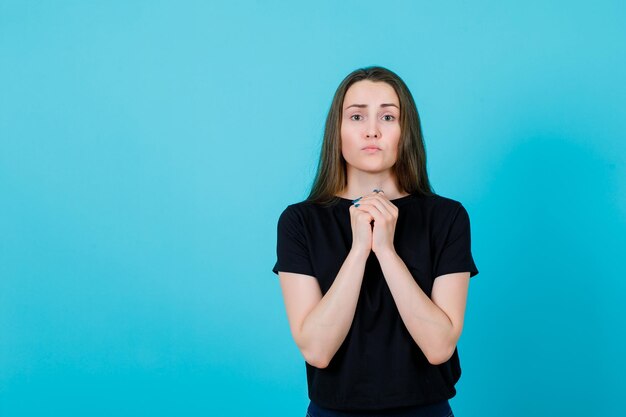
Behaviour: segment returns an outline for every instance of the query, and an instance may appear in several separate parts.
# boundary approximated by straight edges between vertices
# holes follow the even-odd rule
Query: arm
[[[439,276],[434,281],[431,298],[426,295],[416,282],[402,260],[395,251],[387,250],[377,255],[384,275],[402,319],[410,334],[421,349],[431,364],[436,365],[443,363],[449,359],[453,354],[462,331],[468,290],[470,272],[453,273]]]
[[[462,330],[469,282],[470,272],[462,272],[446,274],[437,277],[434,282],[430,298],[423,292],[400,257],[396,253],[393,245],[395,228],[398,216],[398,208],[388,200],[384,193],[363,197],[359,210],[370,213],[374,219],[372,242],[372,248],[378,259],[384,276],[405,326],[430,363],[435,365],[446,362],[453,354]]]
[[[284,272],[279,273],[280,281],[291,331],[293,338],[305,359],[308,363],[318,368],[325,368],[329,363],[345,339],[353,320],[359,295],[366,262],[369,253],[353,249],[349,252],[332,285],[323,297],[319,285],[314,277],[307,275]]]

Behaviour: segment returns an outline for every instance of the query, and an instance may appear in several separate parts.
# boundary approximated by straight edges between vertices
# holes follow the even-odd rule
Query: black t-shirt
[[[447,362],[437,365],[430,364],[407,330],[400,316],[375,254],[371,252],[367,260],[359,297],[352,325],[344,341],[326,368],[320,369],[306,363],[309,399],[323,407],[340,410],[376,410],[430,403],[451,398],[457,393],[454,386],[460,377],[461,371],[457,349]],[[430,297],[434,279],[441,275],[458,272],[469,272],[472,277],[478,274],[471,252],[470,224],[467,210],[457,201],[440,196],[408,195],[391,201],[399,208],[394,237],[394,247],[422,290]],[[351,248],[352,234],[349,210],[351,200],[341,198],[335,206],[327,207],[305,201],[289,205],[279,217],[277,228],[277,261],[272,272],[283,271],[310,275],[316,278],[324,295],[328,291]]]

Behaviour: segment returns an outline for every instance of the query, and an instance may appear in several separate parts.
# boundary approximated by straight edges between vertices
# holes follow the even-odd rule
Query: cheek
[[[401,131],[400,126],[397,126],[394,130],[393,132],[393,136],[396,144],[396,150],[401,140]]]
[[[382,130],[383,139],[389,143],[395,142],[395,143],[399,142],[401,134],[401,129],[399,125],[386,125]]]
[[[397,156],[399,152],[399,148],[401,140],[401,133],[399,127],[396,133],[395,131],[394,138],[394,144],[392,148],[394,149],[394,158],[397,158]]]
[[[342,124],[342,126],[340,130],[340,133],[342,137],[349,138],[352,136],[352,132],[349,126]]]
[[[343,151],[345,151],[349,152],[354,148],[356,141],[353,132],[346,128],[342,128],[340,132],[341,138],[341,147]]]
[[[399,139],[401,133],[401,129],[399,124],[395,124],[389,127],[389,134],[395,138]]]

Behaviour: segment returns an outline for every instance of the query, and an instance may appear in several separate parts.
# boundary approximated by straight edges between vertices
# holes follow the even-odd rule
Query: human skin
[[[344,98],[341,130],[342,154],[346,162],[348,185],[339,196],[352,199],[360,197],[359,206],[349,206],[353,239],[352,246],[332,285],[323,297],[316,279],[308,275],[278,272],[293,338],[308,363],[319,368],[326,367],[345,339],[353,320],[367,259],[371,251],[375,253],[402,319],[414,340],[432,365],[443,363],[452,355],[462,329],[470,272],[443,275],[435,280],[430,298],[422,291],[393,247],[393,240],[398,213],[397,208],[390,200],[406,195],[397,185],[392,168],[396,161],[401,131],[399,121],[399,99],[390,84],[365,80],[352,84]],[[377,146],[379,151],[365,151],[366,146]],[[379,194],[372,189],[383,189]]]
[[[360,200],[361,204],[351,210],[368,212],[374,219],[372,234],[372,250],[376,255],[382,271],[400,315],[407,329],[430,363],[436,365],[446,362],[453,354],[462,331],[469,283],[469,272],[461,272],[448,274],[437,277],[434,282],[430,299],[421,289],[401,258],[396,252],[393,243],[398,213],[397,207],[386,198],[383,193],[369,195]]]
[[[341,128],[341,143],[342,155],[346,162],[347,187],[339,195],[346,198],[354,199],[372,192],[373,189],[383,189],[390,200],[407,194],[398,189],[392,168],[397,159],[398,145],[401,137],[399,100],[392,86],[386,83],[364,80],[355,83],[348,89],[344,97]],[[365,146],[376,146],[381,150],[372,152],[364,150]]]

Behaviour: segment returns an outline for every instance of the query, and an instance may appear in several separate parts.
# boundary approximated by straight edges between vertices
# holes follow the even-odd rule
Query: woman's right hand
[[[372,248],[373,225],[372,224],[374,217],[370,214],[362,210],[358,210],[353,203],[349,209],[352,232],[352,249],[369,255]]]

